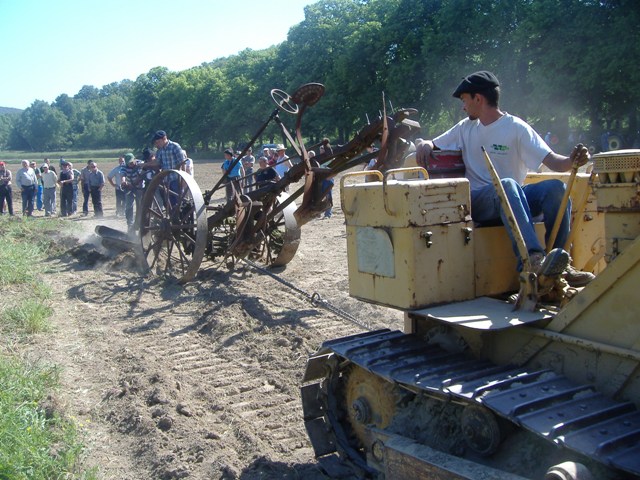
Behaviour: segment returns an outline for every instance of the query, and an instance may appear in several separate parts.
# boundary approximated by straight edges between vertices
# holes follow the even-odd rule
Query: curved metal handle
[[[383,182],[383,198],[385,211],[390,215],[394,215],[394,213],[389,207],[387,200],[387,192],[386,187],[389,176],[394,175],[399,173],[403,173],[418,172],[424,175],[425,179],[429,179],[428,173],[426,169],[422,167],[417,166],[415,167],[401,168],[388,170],[384,175]]]
[[[353,215],[355,212],[355,210],[351,211],[346,208],[346,205],[344,200],[343,187],[346,179],[350,177],[362,176],[373,175],[378,177],[379,181],[383,181],[383,175],[380,171],[374,170],[362,170],[364,171],[348,172],[343,175],[340,181],[340,198],[343,212],[348,215]]]

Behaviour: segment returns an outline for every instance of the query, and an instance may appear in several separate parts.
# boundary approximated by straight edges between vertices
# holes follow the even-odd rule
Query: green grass
[[[0,151],[0,160],[4,161],[13,166],[19,165],[22,160],[36,161],[39,166],[45,157],[49,158],[52,164],[57,166],[58,161],[62,157],[72,162],[76,165],[86,164],[87,160],[113,159],[114,160],[128,152],[132,151],[132,149],[125,147],[120,149],[89,150],[75,151],[59,151],[41,152],[19,151]]]
[[[42,334],[51,330],[50,318],[53,312],[49,304],[52,293],[50,287],[39,276],[43,260],[58,253],[60,248],[52,235],[70,228],[71,224],[60,219],[28,219],[3,216],[0,221],[0,290],[6,294],[0,296],[0,414],[0,480],[96,478],[96,471],[78,472],[78,463],[83,449],[77,426],[72,419],[66,418],[60,409],[50,407],[54,392],[59,387],[58,368],[33,364],[20,358],[20,342],[14,339],[28,339],[35,334]]]
[[[21,334],[33,334],[46,332],[52,330],[48,320],[53,311],[49,306],[44,303],[42,297],[24,299],[20,305],[8,308],[0,314],[0,330]]]
[[[25,219],[18,217],[1,216],[0,221],[0,264],[0,287],[18,284],[33,284],[37,279],[38,271],[37,267],[43,257],[48,255],[55,254],[58,247],[51,237],[55,234],[71,227],[70,223],[59,219]]]
[[[77,460],[82,451],[82,446],[78,441],[78,432],[74,422],[62,416],[51,400],[50,392],[54,390],[58,384],[58,371],[53,367],[38,367],[16,359],[0,357],[0,479],[35,479],[82,478],[74,473]]]

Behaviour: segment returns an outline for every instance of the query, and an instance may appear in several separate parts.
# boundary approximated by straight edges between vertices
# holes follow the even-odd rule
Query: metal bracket
[[[424,231],[420,233],[420,238],[424,238],[425,240],[426,247],[429,248],[434,244],[431,240],[432,236],[433,236],[433,232],[429,231]]]
[[[472,228],[468,227],[464,227],[461,229],[464,235],[464,241],[465,245],[468,245],[470,243],[471,239]]]

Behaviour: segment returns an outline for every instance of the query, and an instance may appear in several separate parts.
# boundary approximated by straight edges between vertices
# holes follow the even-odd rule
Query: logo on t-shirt
[[[491,148],[495,151],[498,152],[505,152],[509,150],[509,147],[505,145],[492,144]]]

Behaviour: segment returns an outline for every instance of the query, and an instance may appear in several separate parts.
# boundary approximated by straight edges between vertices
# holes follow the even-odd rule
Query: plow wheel
[[[207,222],[203,196],[194,178],[182,171],[164,170],[155,176],[146,191],[140,206],[140,230],[142,265],[155,273],[184,283],[194,278],[200,266],[207,243]]]
[[[297,208],[295,203],[293,202],[288,205],[280,212],[270,219],[266,229],[266,235],[264,241],[256,248],[252,254],[252,258],[263,262],[265,265],[273,267],[283,266],[289,263],[295,255],[300,241],[300,229],[296,221],[294,214]],[[284,203],[290,196],[283,192],[277,197],[274,208],[277,210],[280,204]]]

